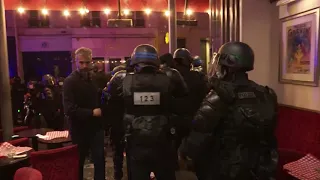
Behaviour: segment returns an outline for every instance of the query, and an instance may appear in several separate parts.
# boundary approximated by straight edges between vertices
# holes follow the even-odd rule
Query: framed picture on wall
[[[285,83],[295,84],[309,86],[318,86],[319,74],[319,57],[318,59],[319,47],[318,45],[319,41],[319,8],[281,19],[281,31],[280,54],[279,79],[280,82]]]

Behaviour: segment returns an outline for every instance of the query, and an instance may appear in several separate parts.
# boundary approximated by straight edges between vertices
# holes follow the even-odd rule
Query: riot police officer
[[[100,60],[97,60],[93,65],[94,74],[93,79],[98,88],[100,94],[103,88],[104,88],[111,78],[111,73],[106,73],[105,70],[105,62]]]
[[[62,109],[62,101],[58,87],[56,85],[56,80],[52,75],[48,74],[47,74],[42,77],[43,93],[43,105],[42,111],[43,115],[47,122],[49,128],[57,130],[62,128],[63,124],[63,120],[61,116],[60,115],[60,109]]]
[[[110,138],[113,151],[114,179],[117,180],[121,180],[123,176],[123,162],[124,158],[125,146],[124,139],[123,139],[125,132],[123,126],[123,121],[124,109],[122,108],[113,108],[112,110],[110,109],[105,112],[105,117],[103,117],[110,121],[109,122],[106,128],[109,130],[111,125]],[[119,65],[114,68],[111,73],[113,76],[119,72],[125,74],[126,72],[126,65]],[[106,104],[109,102],[105,102],[109,99],[108,98],[104,96],[102,96],[102,104]],[[122,102],[118,102],[122,106],[123,108],[123,106]]]
[[[23,106],[24,98],[24,94],[26,93],[26,89],[25,85],[21,83],[21,78],[17,76],[15,76],[12,80],[11,88],[12,104],[12,113],[14,124],[15,125],[21,124],[23,120],[22,115]]]
[[[189,99],[192,103],[188,108],[188,116],[193,116],[196,111],[199,107],[202,100],[207,92],[206,83],[207,83],[205,78],[199,73],[195,71],[190,71],[191,67],[191,64],[193,59],[189,50],[184,48],[180,48],[175,51],[173,57],[173,68],[177,69],[181,74],[184,78],[189,90]]]
[[[203,80],[208,83],[208,78],[206,74],[206,70],[203,69],[203,60],[199,57],[201,56],[194,56],[192,62],[192,66],[191,71],[193,71],[198,72]],[[210,88],[206,87],[207,92],[206,93],[210,90],[208,89]]]
[[[191,70],[199,72],[202,72],[203,74],[203,69],[202,67],[203,63],[202,59],[198,56],[194,56],[193,59],[192,64],[192,68]]]
[[[54,98],[55,92],[54,92],[57,81],[56,80],[52,75],[48,74],[47,74],[42,77],[42,81],[41,82],[43,86],[46,98],[51,100],[52,99]]]
[[[110,108],[104,114],[108,117],[104,117],[110,121],[111,129],[110,137],[113,150],[114,175],[114,179],[117,180],[121,180],[123,176],[123,164],[125,148],[125,143],[123,138],[125,133],[123,126],[124,126],[123,121],[124,109],[122,108],[112,108],[112,111]],[[128,59],[125,64],[120,65],[115,67],[111,73],[113,77],[116,73],[125,74],[131,72],[130,59]],[[106,102],[108,98],[104,96],[102,96],[102,104],[106,104],[109,102]],[[123,106],[122,102],[120,100],[120,106],[124,107]],[[130,180],[130,176],[128,174],[128,179]],[[129,163],[127,163],[127,166],[129,166]],[[113,104],[115,103],[110,103]]]
[[[126,70],[126,65],[121,65],[114,67],[111,73],[112,75],[112,76],[116,74],[117,72],[121,71]]]
[[[136,47],[132,53],[131,64],[133,68],[133,72],[127,72],[121,71],[115,74],[109,83],[107,91],[110,97],[108,104],[108,108],[119,108],[121,101],[125,112],[124,117],[124,121],[126,133],[125,137],[127,144],[127,156],[130,166],[128,174],[131,180],[150,180],[150,172],[154,172],[158,180],[175,180],[175,171],[173,153],[170,139],[170,115],[179,110],[172,106],[173,97],[185,96],[187,90],[175,85],[172,79],[174,77],[169,77],[164,73],[159,70],[160,62],[157,51],[152,45],[143,44]]]
[[[248,79],[247,72],[254,69],[254,55],[253,51],[247,44],[240,42],[231,42],[223,45],[219,50],[219,52],[214,54],[209,70],[211,89],[194,118],[193,125],[193,130],[188,137],[184,141],[180,149],[181,157],[188,157],[193,160],[196,173],[200,180],[204,179],[243,180],[268,180],[272,179],[277,163],[276,140],[274,133],[277,120],[277,97],[274,91],[269,87],[260,85]]]
[[[160,64],[161,69],[168,68],[172,68],[173,64],[173,55],[171,53],[168,53],[161,55],[159,58],[161,62],[161,66]]]
[[[172,77],[176,86],[180,87],[182,89],[188,89],[188,87],[183,77],[178,78],[182,75],[176,69],[172,68],[173,66],[173,56],[170,52],[160,56],[159,58],[161,62],[160,69],[162,72],[166,73],[168,77]],[[180,112],[180,114],[176,114],[171,117],[177,122],[175,127],[174,128],[175,132],[174,136],[173,146],[177,151],[179,147],[181,142],[182,137],[187,133],[185,133],[188,126],[188,122],[186,121],[184,116],[189,113],[187,108],[185,108],[183,112]],[[177,104],[176,106],[181,106],[179,105],[188,106],[191,101],[187,98],[179,98],[179,101],[174,101],[178,103]],[[178,155],[176,150],[174,153],[176,160],[176,169],[179,169],[178,160]],[[179,80],[182,78],[183,80],[184,81]]]
[[[188,93],[188,88],[186,83],[184,79],[181,75],[176,69],[172,68],[173,64],[173,58],[172,54],[168,53],[165,54],[159,57],[161,65],[160,66],[160,70],[163,72],[167,74],[167,76],[171,78],[174,82],[175,86],[179,87],[176,89],[185,89],[187,90],[185,93],[187,94]],[[184,80],[181,80],[182,79]]]
[[[27,83],[27,92],[24,97],[24,109],[26,112],[25,116],[24,121],[25,124],[32,128],[46,128],[47,124],[42,114],[41,114],[44,107],[45,109],[45,107],[42,100],[43,100],[43,95],[42,91],[43,89],[41,85],[36,81],[32,80]]]
[[[187,85],[189,91],[188,95],[185,100],[184,106],[185,110],[185,114],[182,118],[183,124],[185,126],[180,126],[177,132],[177,139],[176,146],[179,147],[181,143],[183,137],[187,136],[190,130],[191,122],[194,115],[197,110],[200,106],[200,104],[205,96],[207,92],[207,84],[206,80],[200,73],[195,71],[191,71],[191,64],[193,59],[189,50],[185,48],[179,48],[174,52],[173,57],[173,67],[179,71],[183,77]]]

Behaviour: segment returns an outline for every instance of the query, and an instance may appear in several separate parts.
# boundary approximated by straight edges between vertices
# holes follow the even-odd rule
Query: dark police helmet
[[[52,75],[48,74],[47,74],[43,76],[42,79],[42,84],[45,86],[55,86],[56,84],[56,80]]]
[[[16,77],[12,77],[14,78],[12,79],[14,84],[21,84],[21,78],[18,76],[14,76]]]
[[[238,71],[250,71],[254,69],[254,53],[250,46],[242,42],[230,42],[225,44],[220,48],[218,53],[217,56],[219,56],[219,64],[223,66],[225,66]]]
[[[254,69],[254,53],[250,46],[242,42],[230,42],[221,46],[218,52],[219,53],[214,53],[213,56],[212,60],[209,66],[209,76],[222,76],[222,77],[227,73],[241,72],[245,72],[250,71]]]
[[[167,53],[162,55],[159,57],[159,58],[161,62],[161,64],[172,64],[173,59],[173,55],[171,53]]]
[[[140,44],[142,45],[138,45],[134,50],[131,57],[131,66],[133,66],[142,63],[148,65],[159,67],[160,65],[160,61],[158,55],[158,53],[155,47],[151,45],[147,44]]]
[[[174,58],[174,62],[182,65],[189,66],[191,65],[192,59],[193,59],[189,50],[185,48],[181,48],[177,49],[174,53],[173,58]]]
[[[198,67],[203,65],[203,62],[201,58],[199,57],[201,56],[194,56],[193,59],[192,64],[194,67]]]

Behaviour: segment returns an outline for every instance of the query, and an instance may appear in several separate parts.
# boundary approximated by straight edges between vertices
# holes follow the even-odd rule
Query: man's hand
[[[179,156],[178,163],[180,170],[187,170],[188,168],[187,167],[187,163],[185,159]]]
[[[102,116],[102,112],[100,108],[97,108],[93,110],[93,116],[96,117],[101,117]]]
[[[179,164],[180,170],[184,170],[193,171],[194,167],[193,168],[193,163],[192,158],[191,160],[188,156],[182,155],[184,154],[179,153]]]

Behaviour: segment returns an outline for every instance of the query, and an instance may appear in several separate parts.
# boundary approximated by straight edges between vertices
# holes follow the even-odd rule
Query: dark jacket
[[[100,99],[98,91],[98,87],[95,85],[93,81],[87,81],[83,79],[78,71],[74,71],[66,78],[64,82],[63,93],[63,98],[64,110],[65,114],[69,117],[71,131],[77,135],[84,134],[89,131],[89,132],[98,130],[103,129],[103,125],[102,118],[98,117],[93,117],[93,109],[100,107]]]
[[[95,73],[93,77],[93,79],[99,89],[102,91],[102,90],[107,84],[111,78],[111,74],[110,73],[106,73],[103,71],[99,71]]]

